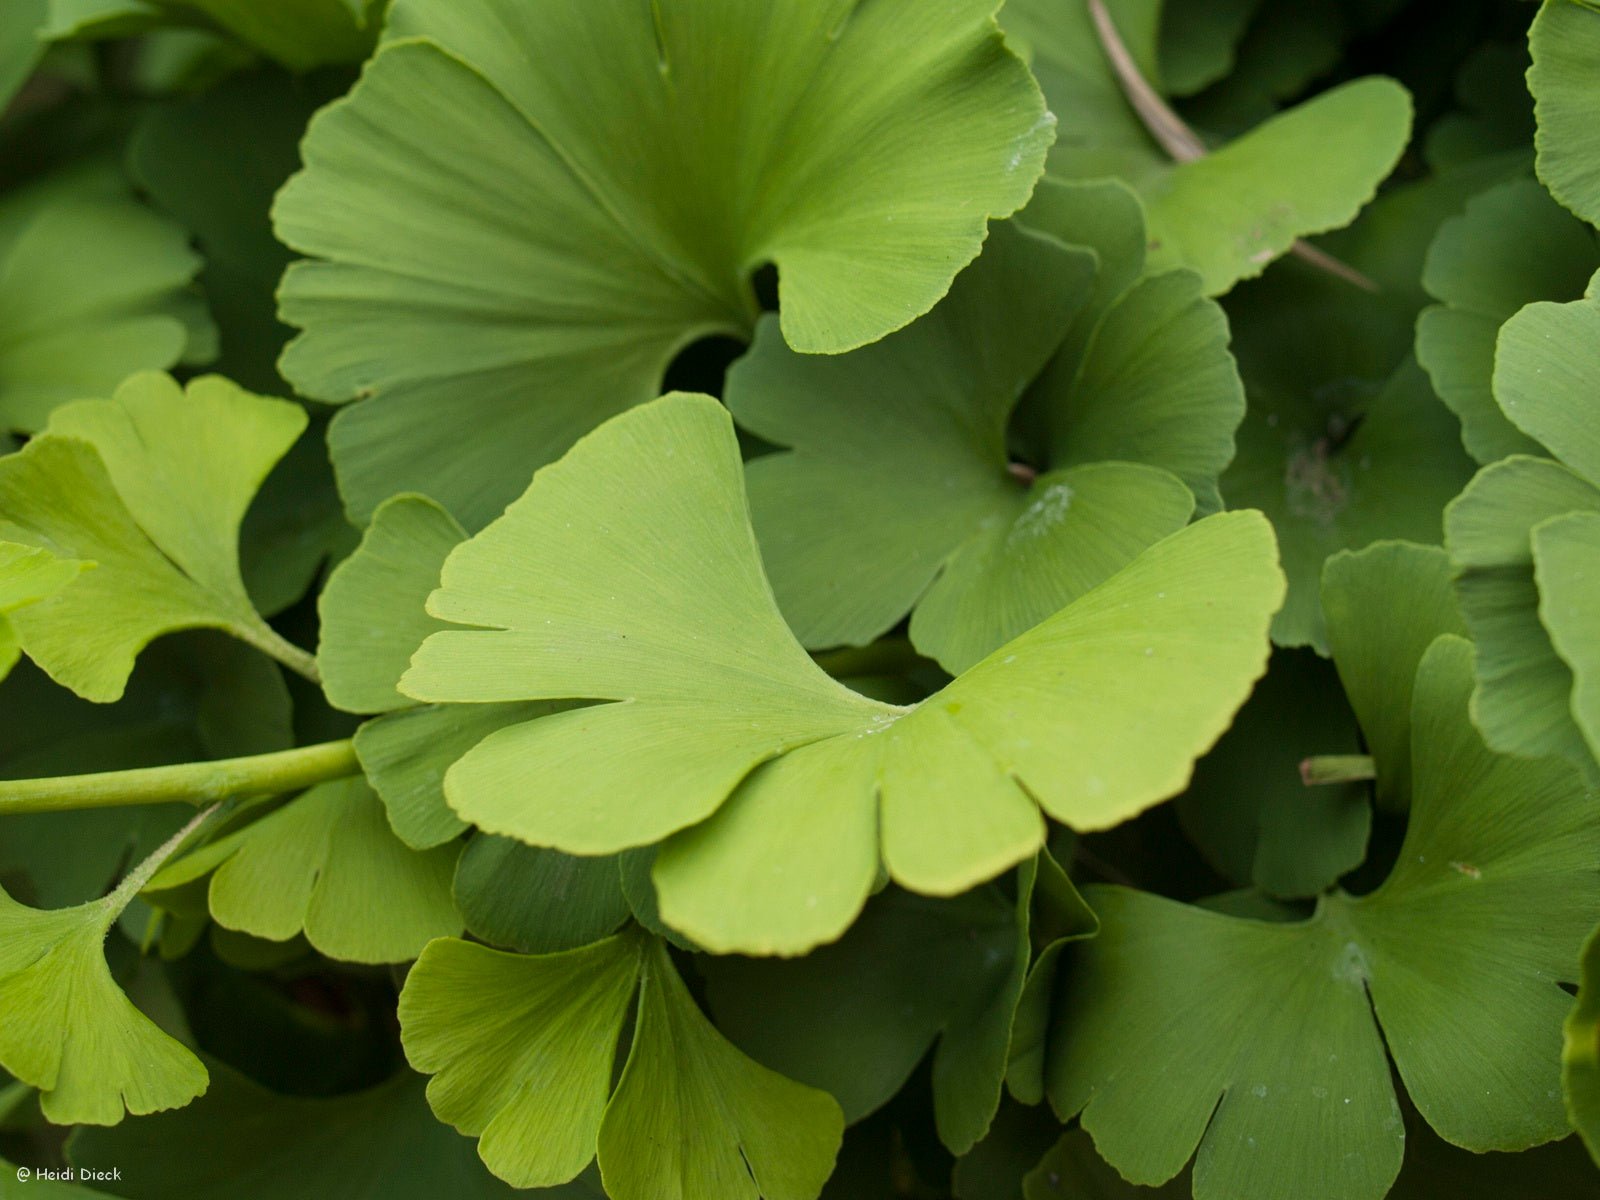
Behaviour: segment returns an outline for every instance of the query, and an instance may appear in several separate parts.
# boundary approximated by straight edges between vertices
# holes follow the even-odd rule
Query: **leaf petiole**
[[[350,739],[248,757],[66,777],[0,781],[0,815],[180,802],[201,805],[240,795],[275,795],[301,790],[323,782],[357,775],[362,771]]]
[[[1375,780],[1376,776],[1376,764],[1372,756],[1358,755],[1327,755],[1308,757],[1300,763],[1301,781],[1308,787]]]

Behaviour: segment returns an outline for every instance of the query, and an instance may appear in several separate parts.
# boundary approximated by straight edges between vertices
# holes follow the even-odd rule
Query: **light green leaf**
[[[1156,265],[1185,265],[1199,272],[1209,295],[1226,292],[1240,279],[1255,277],[1301,237],[1348,225],[1396,164],[1409,136],[1412,110],[1407,92],[1391,80],[1370,77],[1337,87],[1269,120],[1198,160],[1177,165],[1151,139],[1126,99],[1092,25],[1087,5],[1049,0],[1010,0],[1002,14],[1008,32],[1033,51],[1031,64],[1061,125],[1048,163],[1051,176],[1069,179],[1117,175],[1135,186],[1146,204]],[[1146,0],[1111,5],[1117,26],[1143,76],[1161,90],[1154,66],[1159,6]]]
[[[1600,927],[1584,947],[1580,985],[1575,1003],[1564,1024],[1563,1087],[1570,1118],[1596,1162],[1600,1165]]]
[[[422,705],[397,711],[364,723],[354,735],[355,750],[369,781],[382,800],[395,834],[412,849],[425,850],[453,840],[470,828],[445,801],[446,770],[481,741],[498,730],[573,707],[566,704],[524,703],[514,704]]]
[[[652,942],[642,962],[639,1008],[632,1050],[599,1130],[598,1157],[606,1191],[618,1200],[812,1200],[832,1172],[844,1125],[838,1104],[826,1094],[784,1078],[746,1057],[718,1033],[696,1006],[661,942]]]
[[[280,658],[298,656],[254,611],[241,578],[236,541],[244,514],[263,478],[304,429],[306,418],[298,405],[251,396],[218,377],[203,378],[182,389],[166,375],[135,375],[108,401],[81,401],[55,411],[47,434],[0,461],[0,537],[98,564],[58,593],[12,616],[23,649],[56,680],[87,698],[103,702],[119,698],[139,652],[157,637],[182,629],[219,628]]]
[[[1462,440],[1478,462],[1489,463],[1513,453],[1538,453],[1539,444],[1508,422],[1495,400],[1493,385],[1496,339],[1502,325],[1523,307],[1536,301],[1577,299],[1600,261],[1595,234],[1556,204],[1539,184],[1524,177],[1497,186],[1470,200],[1463,214],[1443,223],[1429,250],[1423,283],[1440,303],[1422,312],[1417,325],[1417,357],[1430,375],[1437,393],[1462,421]]]
[[[1600,225],[1600,130],[1593,119],[1593,90],[1596,73],[1600,71],[1600,12],[1587,0],[1546,0],[1531,26],[1529,38],[1533,64],[1528,74],[1528,85],[1535,98],[1537,165],[1539,175],[1559,201],[1592,225]]]
[[[1417,668],[1428,649],[1440,635],[1468,633],[1455,601],[1448,558],[1441,548],[1401,542],[1378,542],[1357,553],[1342,552],[1327,559],[1322,575],[1322,604],[1326,616],[1329,644],[1341,681],[1377,767],[1378,802],[1391,810],[1403,810],[1410,803],[1413,689]],[[1318,753],[1338,753],[1340,746]]]
[[[206,340],[210,326],[190,288],[202,264],[182,228],[135,201],[121,183],[93,172],[10,193],[0,204],[0,428],[33,432],[42,428],[57,404],[109,392],[136,370],[169,368],[189,357],[192,332]]]
[[[451,882],[460,848],[456,845],[415,852],[398,841],[388,827],[380,804],[364,781],[358,778],[319,785],[264,817],[171,864],[150,885],[157,892],[210,874],[208,899],[211,916],[224,927],[271,941],[287,941],[303,933],[312,946],[332,959],[368,963],[404,962],[416,957],[430,940],[459,933],[463,926],[451,896]]]
[[[418,698],[451,705],[575,698],[611,701],[500,729],[451,766],[444,788],[453,810],[481,829],[575,854],[605,854],[653,843],[705,821],[667,844],[654,870],[666,922],[708,948],[796,953],[841,934],[865,900],[881,859],[897,882],[931,895],[960,893],[1034,853],[1044,833],[1038,806],[1078,828],[1108,827],[1182,789],[1193,759],[1217,737],[1264,664],[1261,629],[1282,595],[1269,532],[1258,514],[1221,514],[1171,536],[1074,604],[998,651],[921,705],[905,708],[866,699],[823,674],[784,626],[764,577],[743,501],[738,446],[725,410],[707,398],[675,394],[610,422],[541,474],[507,515],[451,554],[429,611],[471,629],[434,634],[416,655],[401,690]]]
[[[135,1122],[113,1131],[80,1130],[69,1141],[69,1156],[75,1167],[120,1172],[117,1194],[136,1200],[238,1200],[303,1200],[307,1197],[381,1197],[387,1200],[513,1200],[514,1191],[487,1172],[467,1143],[435,1119],[425,1103],[422,1080],[406,1070],[374,1088],[329,1098],[280,1095],[223,1066],[211,1065],[212,1085],[203,1099],[180,1112]],[[543,1200],[601,1200],[598,1189],[583,1179],[547,1195]]]
[[[1456,570],[1456,597],[1477,649],[1478,689],[1474,699],[1474,717],[1489,744],[1502,752],[1532,756],[1559,755],[1583,764],[1591,760],[1571,710],[1574,681],[1571,669],[1556,652],[1539,617],[1540,598],[1534,574],[1532,531],[1543,522],[1577,511],[1600,511],[1600,490],[1558,463],[1515,455],[1484,469],[1446,511],[1448,549]]]
[[[1216,476],[1232,454],[1232,428],[1243,411],[1242,390],[1228,354],[1225,320],[1187,272],[1125,286],[1142,261],[1142,223],[1125,190],[1105,185],[1047,187],[1054,195],[1026,210],[1029,229],[997,226],[981,256],[926,318],[872,346],[836,358],[800,355],[786,347],[771,320],[762,323],[753,350],[729,374],[727,401],[742,426],[791,452],[761,457],[747,467],[753,519],[780,607],[803,644],[820,647],[870,642],[915,608],[910,631],[915,646],[955,674],[1077,598],[1187,521],[1194,504],[1189,488],[1216,503]],[[1008,418],[1026,389],[1040,428],[1025,453],[1044,473],[1022,479],[1008,455]],[[1055,239],[1087,223],[1105,246],[1067,247]]]
[[[1573,673],[1571,712],[1596,762],[1600,764],[1600,512],[1578,512],[1546,521],[1533,529],[1532,548],[1536,581],[1540,595],[1539,615],[1555,649]]]
[[[189,1050],[163,1032],[129,1000],[113,980],[104,955],[104,940],[155,867],[147,862],[107,896],[73,908],[42,910],[25,907],[0,889],[0,1012],[0,1067],[40,1090],[43,1115],[54,1124],[118,1124],[127,1113],[142,1114],[183,1106],[207,1089],[207,1071]]]
[[[503,0],[399,0],[388,22],[387,41],[349,98],[319,115],[303,146],[307,168],[280,195],[274,212],[279,239],[316,261],[290,268],[281,296],[284,319],[306,331],[287,351],[282,370],[303,394],[334,402],[367,399],[337,419],[332,443],[346,497],[359,516],[399,489],[435,497],[470,528],[480,527],[525,486],[528,474],[606,418],[658,393],[665,368],[686,344],[712,333],[748,336],[758,312],[749,275],[767,262],[778,266],[783,336],[799,351],[837,353],[876,340],[929,310],[982,245],[988,219],[1016,211],[1036,181],[1054,127],[1036,87],[994,27],[995,0],[962,0],[934,9],[915,1],[805,0],[775,9],[727,0],[603,0],[564,10]],[[607,71],[586,68],[603,45]]]
[[[322,630],[318,656],[325,692],[336,706],[352,711],[389,712],[387,717],[364,724],[356,734],[356,750],[400,840],[415,849],[427,849],[455,839],[468,827],[446,805],[442,779],[447,767],[480,740],[500,728],[560,709],[552,705],[483,705],[468,707],[418,706],[395,689],[414,652],[430,633],[446,627],[424,608],[448,554],[467,535],[447,512],[425,496],[396,496],[379,507],[355,552],[332,573],[318,601]]]
[[[627,933],[580,949],[538,957],[519,956],[456,940],[441,940],[427,947],[409,975],[398,1007],[407,1058],[416,1069],[432,1076],[426,1095],[436,1116],[469,1137],[479,1138],[479,1155],[496,1175],[517,1187],[547,1187],[574,1179],[591,1160],[610,1090],[616,1046],[637,981],[644,945],[640,937]]]
[[[458,941],[435,942],[412,970],[400,1002],[403,1041],[413,1066],[432,1075],[427,1096],[438,1118],[479,1139],[479,1153],[492,1171],[517,1187],[546,1186],[574,1178],[597,1153],[607,1192],[617,1200],[659,1200],[663,1197],[725,1200],[811,1200],[831,1170],[844,1122],[830,1097],[775,1075],[746,1058],[720,1036],[695,1006],[661,943],[630,932],[579,949],[537,957],[518,956]],[[613,1095],[611,1063],[636,989],[640,997],[631,1050]]]
[[[1078,1115],[1106,1159],[1131,1181],[1153,1186],[1175,1176],[1199,1146],[1193,1179],[1196,1200],[1379,1199],[1399,1174],[1404,1136],[1384,1046],[1419,1111],[1444,1139],[1477,1151],[1522,1149],[1564,1136],[1568,1127],[1559,1092],[1558,1028],[1570,1002],[1556,982],[1572,973],[1583,938],[1600,911],[1600,835],[1583,782],[1567,764],[1497,757],[1483,743],[1467,715],[1473,681],[1471,644],[1449,636],[1435,643],[1418,670],[1413,715],[1414,798],[1405,842],[1387,882],[1367,897],[1328,894],[1308,922],[1271,924],[1225,916],[1114,886],[1085,893],[1103,920],[1102,933],[1074,951],[1072,987],[1062,993],[1049,1073],[1051,1101],[1061,1116]]]
[[[1507,418],[1583,478],[1600,488],[1600,424],[1594,420],[1593,406],[1600,390],[1600,272],[1596,272],[1583,299],[1568,304],[1546,303],[1529,304],[1508,321],[1500,332],[1495,363],[1494,392]]]
[[[66,586],[83,570],[94,565],[80,560],[59,558],[43,548],[0,541],[0,679],[4,679],[19,657],[20,647],[6,614],[44,599]]]
[[[467,535],[449,514],[424,496],[398,496],[379,506],[356,551],[333,571],[317,602],[321,620],[318,658],[324,690],[333,706],[352,712],[385,712],[413,704],[394,687],[409,665],[411,656],[428,635],[445,627],[442,622],[430,617],[424,607],[448,554]]]
[[[1340,86],[1274,118],[1201,159],[1173,168],[1165,179],[1143,189],[1156,249],[1154,263],[1187,265],[1200,273],[1210,294],[1225,292],[1241,279],[1255,277],[1301,237],[1349,225],[1396,164],[1409,137],[1412,111],[1408,93],[1391,79],[1369,78]]]
[[[631,915],[617,857],[581,858],[488,835],[478,835],[462,851],[452,890],[468,931],[488,943],[529,954],[545,954],[578,948],[612,935]]]
[[[1316,376],[1304,374],[1299,381],[1246,374],[1247,389],[1256,381],[1251,411],[1239,433],[1239,456],[1222,481],[1230,505],[1259,507],[1271,517],[1280,542],[1289,586],[1288,600],[1274,622],[1273,637],[1279,645],[1327,649],[1327,629],[1318,594],[1323,566],[1329,555],[1389,538],[1436,544],[1442,539],[1440,511],[1470,477],[1470,461],[1461,449],[1455,420],[1432,392],[1425,373],[1411,360],[1402,365],[1376,395],[1368,395],[1358,381],[1346,378],[1345,388],[1315,388]],[[1310,337],[1327,334],[1302,314]]]

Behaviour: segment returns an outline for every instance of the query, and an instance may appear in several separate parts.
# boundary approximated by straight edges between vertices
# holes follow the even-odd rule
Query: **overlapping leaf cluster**
[[[712,1200],[1193,1195],[1198,1200],[1359,1200],[1600,1194],[1600,737],[1600,9],[1590,0],[1436,6],[1403,0],[789,0],[16,0],[0,24],[0,1194],[150,1197],[454,1196]],[[102,1174],[15,1184],[10,1164]]]

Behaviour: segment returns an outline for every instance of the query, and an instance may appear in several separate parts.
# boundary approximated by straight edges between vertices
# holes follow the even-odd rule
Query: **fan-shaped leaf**
[[[221,926],[272,941],[286,941],[303,933],[312,946],[333,959],[369,963],[404,962],[416,957],[430,940],[459,933],[463,926],[451,896],[451,882],[460,849],[458,845],[415,852],[398,841],[387,825],[380,803],[360,778],[319,785],[270,814],[173,863],[152,881],[152,890],[171,888],[210,875],[208,898],[211,915]]]
[[[1577,512],[1547,521],[1533,529],[1532,546],[1536,582],[1540,593],[1540,618],[1555,648],[1572,672],[1571,712],[1596,761],[1600,763],[1600,512]]]
[[[1504,413],[1518,428],[1554,453],[1560,463],[1515,456],[1484,470],[1446,513],[1450,553],[1457,565],[1459,602],[1479,649],[1475,715],[1491,745],[1511,753],[1563,755],[1592,772],[1600,769],[1574,714],[1575,679],[1564,653],[1588,667],[1578,631],[1584,626],[1582,591],[1586,574],[1581,524],[1568,526],[1566,537],[1553,532],[1540,579],[1536,579],[1534,532],[1543,523],[1570,513],[1600,510],[1600,441],[1593,418],[1594,397],[1600,394],[1600,372],[1594,351],[1600,346],[1600,278],[1596,276],[1585,299],[1568,304],[1532,303],[1501,328],[1493,386]],[[1541,622],[1541,587],[1551,588],[1549,631]],[[1563,643],[1560,654],[1549,637],[1559,627]]]
[[[574,1178],[597,1153],[607,1192],[619,1200],[702,1197],[718,1200],[811,1200],[830,1172],[844,1123],[832,1099],[759,1067],[722,1038],[695,1006],[660,942],[626,933],[581,949],[537,957],[517,956],[458,941],[439,941],[428,948],[408,979],[400,1007],[405,1047],[412,1064],[434,1076],[427,1094],[438,1117],[480,1140],[480,1155],[495,1173],[518,1187],[545,1186]],[[627,1063],[612,1093],[612,1060],[636,988],[638,1015]]]
[[[0,542],[0,680],[7,675],[19,656],[20,648],[6,614],[47,598],[68,584],[84,569],[93,565],[80,560],[59,558],[43,548]]]
[[[41,1108],[46,1118],[59,1125],[119,1123],[127,1113],[140,1114],[184,1106],[207,1089],[207,1072],[197,1058],[135,1007],[113,980],[104,955],[105,938],[163,855],[159,850],[153,863],[132,873],[108,896],[76,907],[43,911],[21,905],[0,889],[0,1008],[7,1016],[0,1024],[0,1066],[41,1091]]]
[[[1348,225],[1396,164],[1409,136],[1412,109],[1406,91],[1390,79],[1369,78],[1342,85],[1272,119],[1197,160],[1174,164],[1147,133],[1128,104],[1094,29],[1087,5],[1046,0],[1011,0],[1002,13],[1006,29],[1032,50],[1032,65],[1061,124],[1049,161],[1049,173],[1060,178],[1091,178],[1115,173],[1138,187],[1149,214],[1154,261],[1161,265],[1185,265],[1199,272],[1209,295],[1225,292],[1241,279],[1257,276],[1300,237]],[[1116,25],[1145,78],[1153,78],[1157,6],[1149,3],[1117,4]]]
[[[479,835],[469,842],[458,863],[453,891],[469,932],[488,943],[530,954],[554,953],[587,945],[613,934],[632,914],[624,889],[618,857],[577,857],[488,835]]]
[[[1417,355],[1439,395],[1461,420],[1463,441],[1477,461],[1487,463],[1514,453],[1538,453],[1539,444],[1509,423],[1494,398],[1493,381],[1496,339],[1501,326],[1525,305],[1542,300],[1570,300],[1579,297],[1600,260],[1595,234],[1557,205],[1537,182],[1517,178],[1474,197],[1463,214],[1442,225],[1429,250],[1423,282],[1440,304],[1423,311],[1417,327]],[[1505,235],[1512,227],[1518,232],[1513,240]]]
[[[201,265],[182,228],[135,201],[120,184],[95,171],[9,194],[0,205],[0,428],[33,432],[43,427],[57,404],[109,392],[138,370],[170,368],[209,340],[209,324],[190,287]]]
[[[1414,797],[1406,840],[1387,882],[1368,897],[1329,894],[1310,921],[1277,925],[1228,917],[1112,886],[1086,893],[1103,920],[1102,934],[1074,952],[1073,986],[1062,993],[1049,1075],[1051,1100],[1061,1115],[1079,1114],[1101,1153],[1128,1179],[1151,1186],[1175,1176],[1198,1146],[1193,1188],[1198,1199],[1259,1200],[1315,1194],[1343,1200],[1383,1197],[1399,1170],[1404,1137],[1384,1050],[1386,1044],[1417,1108],[1445,1139],[1476,1150],[1520,1149],[1560,1137],[1568,1130],[1559,1092],[1558,1030],[1569,1001],[1556,982],[1572,972],[1582,940],[1600,910],[1600,832],[1581,778],[1566,763],[1495,757],[1467,716],[1473,681],[1471,646],[1459,638],[1443,638],[1427,653],[1418,671],[1413,712]]]
[[[1600,10],[1587,0],[1546,0],[1534,21],[1529,37],[1533,63],[1527,78],[1535,99],[1537,161],[1538,173],[1558,200],[1592,225],[1600,225],[1600,132],[1593,119],[1593,85],[1600,68]]]
[[[23,649],[59,682],[93,701],[119,698],[138,654],[153,639],[184,628],[220,628],[279,657],[297,654],[254,612],[240,575],[237,547],[239,525],[262,479],[300,434],[307,420],[299,406],[249,395],[216,376],[197,380],[185,391],[167,376],[151,373],[135,376],[118,389],[114,400],[77,402],[55,411],[47,434],[0,462],[0,537],[98,565],[50,597],[12,615]]]
[[[780,606],[803,643],[816,646],[870,642],[915,606],[910,635],[917,648],[957,673],[1083,594],[1188,520],[1195,491],[1214,510],[1217,475],[1232,453],[1231,432],[1244,407],[1221,313],[1186,271],[1128,284],[1143,264],[1142,221],[1130,196],[1116,185],[1046,185],[1024,216],[1026,228],[998,227],[978,260],[930,315],[873,346],[831,359],[800,355],[785,346],[771,322],[761,326],[753,352],[730,372],[727,401],[744,427],[793,451],[758,459],[747,468],[753,519]],[[1008,418],[1028,390],[1029,456],[1044,472],[1024,482],[1008,464]],[[1056,239],[1088,234],[1095,244],[1069,248]]]
[[[1170,537],[1067,609],[998,651],[926,702],[908,709],[867,699],[829,678],[803,652],[781,620],[763,575],[744,506],[737,445],[724,410],[708,398],[674,395],[613,421],[543,472],[505,517],[452,553],[429,609],[442,619],[477,628],[433,634],[416,656],[401,689],[446,705],[575,697],[610,702],[508,727],[483,740],[449,770],[445,790],[455,812],[482,829],[580,854],[602,854],[655,842],[718,815],[668,844],[654,870],[666,922],[707,947],[793,953],[839,935],[863,904],[881,856],[892,876],[912,889],[944,895],[964,890],[1032,854],[1044,834],[1036,802],[1057,818],[1087,829],[1111,825],[1181,789],[1194,756],[1214,740],[1264,664],[1260,627],[1281,596],[1270,536],[1258,514],[1222,514]]]
[[[874,340],[929,310],[981,246],[988,217],[1009,215],[1028,198],[1053,126],[1026,69],[1006,51],[991,17],[996,0],[965,0],[933,9],[916,1],[807,0],[777,7],[724,0],[604,0],[562,9],[497,0],[399,0],[381,50],[350,97],[316,119],[304,146],[307,168],[278,198],[278,236],[316,261],[290,269],[282,294],[284,318],[306,331],[288,350],[282,368],[301,392],[330,401],[372,398],[339,415],[332,440],[344,490],[358,515],[399,489],[422,490],[477,528],[525,486],[529,472],[606,418],[657,393],[666,364],[688,343],[710,333],[748,334],[758,312],[748,276],[765,262],[778,264],[783,335],[801,351],[839,352]],[[596,52],[609,64],[603,73],[587,69]]]

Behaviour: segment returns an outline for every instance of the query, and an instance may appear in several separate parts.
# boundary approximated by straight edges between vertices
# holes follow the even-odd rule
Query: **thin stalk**
[[[253,621],[248,624],[234,627],[234,631],[245,641],[312,683],[321,684],[320,670],[313,654],[295,645],[284,638],[263,621]]]
[[[1196,161],[1208,153],[1205,144],[1144,78],[1115,25],[1102,0],[1086,0],[1099,39],[1128,101],[1151,136],[1174,161],[1181,163]],[[1377,283],[1355,268],[1300,238],[1293,244],[1290,252],[1310,265],[1368,292],[1377,293],[1382,290]]]
[[[201,811],[131,871],[102,902],[115,915],[110,919],[115,920],[169,859],[198,828],[217,811],[221,804],[213,803]]]
[[[1308,787],[1368,781],[1376,779],[1376,764],[1372,756],[1358,755],[1328,755],[1308,757],[1300,765],[1300,772],[1303,783]]]
[[[361,773],[351,740],[347,739],[255,756],[76,776],[8,781],[0,781],[0,815],[183,802],[200,806],[240,795],[277,795]]]

